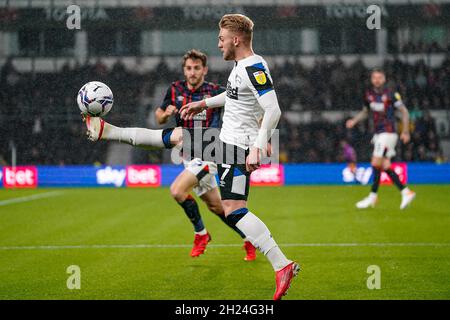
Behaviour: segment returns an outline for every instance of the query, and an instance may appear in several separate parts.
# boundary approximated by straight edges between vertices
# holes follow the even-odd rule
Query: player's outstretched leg
[[[182,138],[182,132],[181,128],[161,129],[156,130],[143,128],[123,128],[114,126],[108,123],[99,117],[84,116],[87,129],[87,136],[89,140],[94,142],[100,140],[116,141],[138,147],[147,148],[145,147],[169,148],[181,142]]]
[[[297,263],[287,259],[275,241],[266,225],[255,215],[246,208],[240,208],[228,214],[227,219],[242,231],[252,243],[257,248],[267,257],[276,273],[276,290],[273,299],[276,300],[280,300],[287,292],[291,284],[292,279],[297,275],[300,270],[300,267]]]

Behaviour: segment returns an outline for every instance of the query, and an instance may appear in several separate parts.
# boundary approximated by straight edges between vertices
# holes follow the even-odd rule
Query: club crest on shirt
[[[237,86],[240,86],[242,82],[242,81],[241,77],[237,74],[236,73],[235,81]]]
[[[193,120],[196,121],[205,121],[207,118],[207,112],[208,111],[204,110],[203,111],[193,116]]]
[[[180,102],[184,100],[184,97],[182,96],[177,96],[177,101],[181,101]]]
[[[255,79],[258,84],[262,85],[266,84],[267,80],[266,76],[264,72],[265,71],[257,71],[253,73],[253,75]]]

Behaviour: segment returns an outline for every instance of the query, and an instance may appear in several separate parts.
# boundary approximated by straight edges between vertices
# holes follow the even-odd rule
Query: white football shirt
[[[253,145],[258,134],[259,128],[259,123],[264,114],[264,110],[258,102],[259,98],[270,91],[274,90],[268,66],[265,60],[260,55],[253,55],[236,62],[227,82],[223,121],[220,136],[220,140],[226,143],[238,146],[242,148],[246,149]]]

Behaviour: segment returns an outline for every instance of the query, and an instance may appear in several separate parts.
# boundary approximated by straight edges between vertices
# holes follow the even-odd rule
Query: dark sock
[[[246,237],[235,225],[229,222],[225,215],[217,215],[220,219],[236,232],[240,235],[242,239],[245,239]]]
[[[174,130],[174,128],[167,128],[162,131],[162,137],[163,143],[165,147],[165,148],[170,149],[173,147],[170,141],[170,138]]]
[[[240,208],[230,213],[226,218],[229,225],[235,226],[239,220],[243,218],[248,212],[248,209],[246,208]]]
[[[194,227],[195,232],[199,232],[203,230],[205,228],[202,220],[201,217],[197,203],[193,197],[189,195],[188,196],[184,202],[178,204],[180,204],[180,205],[184,210]]]
[[[373,167],[374,176],[373,180],[373,184],[372,185],[371,190],[373,193],[377,193],[379,187],[381,174],[381,170],[379,168]]]
[[[384,170],[389,176],[393,182],[397,187],[400,191],[404,189],[405,187],[406,186],[402,184],[398,175],[391,169]]]

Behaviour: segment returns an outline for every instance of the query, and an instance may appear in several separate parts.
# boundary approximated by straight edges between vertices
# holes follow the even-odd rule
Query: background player
[[[228,220],[238,227],[267,258],[271,263],[276,273],[276,289],[273,300],[279,300],[287,291],[293,277],[300,271],[297,263],[287,259],[275,241],[266,225],[255,215],[247,209],[247,200],[249,188],[250,173],[259,168],[261,155],[267,147],[268,140],[278,123],[281,113],[266,61],[260,56],[254,54],[252,47],[253,23],[248,17],[238,14],[230,14],[222,17],[219,23],[220,32],[218,46],[222,52],[224,60],[234,61],[234,67],[228,79],[226,93],[197,102],[193,102],[183,107],[182,116],[186,119],[192,119],[194,115],[209,109],[224,106],[225,110],[220,135],[223,153],[223,158],[218,167],[220,182],[220,188],[223,206]],[[262,126],[258,129],[260,118]]]
[[[398,92],[393,91],[385,86],[386,80],[385,73],[380,69],[374,69],[370,75],[370,79],[372,87],[365,92],[364,99],[363,110],[354,117],[346,122],[347,128],[352,128],[360,121],[366,119],[371,111],[373,116],[373,121],[375,133],[372,140],[374,147],[371,162],[374,174],[373,182],[370,194],[365,198],[357,203],[356,207],[362,209],[370,207],[374,207],[377,201],[377,193],[380,182],[381,172],[385,171],[401,192],[402,198],[400,209],[406,208],[413,200],[416,194],[400,182],[399,176],[391,169],[391,160],[396,154],[395,149],[398,138],[395,125],[395,111],[400,110],[402,117],[402,130],[400,138],[405,144],[410,141],[409,126],[409,113]]]
[[[223,88],[216,84],[205,81],[208,70],[206,54],[194,49],[187,52],[183,57],[182,64],[185,80],[176,81],[171,84],[160,107],[156,108],[155,115],[159,124],[166,124],[171,117],[175,116],[177,127],[188,128],[200,127],[205,128],[219,128],[221,121],[221,109],[211,109],[198,114],[191,120],[183,120],[180,116],[178,111],[185,104],[194,101],[198,101],[224,92]],[[193,225],[195,234],[194,246],[191,251],[191,257],[197,257],[203,254],[211,237],[202,220],[197,202],[190,194],[192,190],[204,201],[210,211],[214,213],[232,228],[245,240],[245,235],[233,225],[230,225],[225,217],[215,176],[217,165],[213,162],[196,159],[184,160],[185,170],[175,179],[170,188],[171,194],[174,199],[183,209]],[[245,241],[244,246],[246,253],[245,261],[250,261],[256,259],[256,250],[250,241]]]

